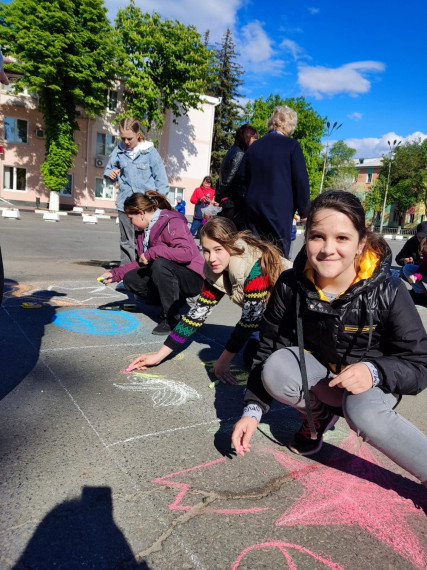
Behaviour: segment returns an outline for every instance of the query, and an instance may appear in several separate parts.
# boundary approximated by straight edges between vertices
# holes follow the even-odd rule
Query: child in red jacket
[[[212,187],[212,180],[210,176],[206,176],[203,180],[200,187],[195,189],[190,199],[191,203],[195,205],[193,220],[190,230],[194,238],[196,236],[200,226],[203,222],[203,217],[202,210],[213,202],[215,191]]]

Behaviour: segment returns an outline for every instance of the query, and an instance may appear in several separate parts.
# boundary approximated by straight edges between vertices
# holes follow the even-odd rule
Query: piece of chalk
[[[107,279],[106,278],[101,276],[102,277],[99,277],[98,276],[97,281],[102,283],[103,282]]]
[[[22,308],[29,309],[38,309],[42,307],[43,306],[39,303],[33,302],[23,302],[21,305]]]
[[[136,309],[136,304],[124,304],[123,307],[124,310],[129,311],[135,311]]]
[[[209,384],[209,388],[212,389],[219,384],[219,380],[218,379],[214,381]]]
[[[122,308],[118,305],[114,305],[116,306],[110,306],[100,307],[101,310],[118,311],[122,310],[120,309]]]

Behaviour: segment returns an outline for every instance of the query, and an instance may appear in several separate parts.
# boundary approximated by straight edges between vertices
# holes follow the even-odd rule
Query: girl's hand
[[[143,253],[140,255],[139,262],[145,265],[148,265],[149,262],[148,261],[145,257],[144,253]]]
[[[218,360],[213,367],[209,372],[214,374],[217,379],[224,383],[233,384],[231,385],[236,385],[238,382],[234,375],[230,371],[230,367],[228,363],[222,363]]]
[[[108,285],[112,283],[112,276],[111,272],[105,272],[102,276],[104,279],[104,281],[102,282],[104,285]]]
[[[251,447],[250,441],[254,432],[256,431],[258,424],[257,420],[253,418],[249,417],[242,417],[235,425],[233,430],[232,437],[232,445],[238,455],[244,456],[245,452],[249,452]]]
[[[120,169],[114,169],[116,170],[111,170],[109,174],[109,178],[112,180],[116,180],[120,173]]]
[[[337,386],[344,389],[353,394],[358,394],[366,391],[373,387],[372,375],[368,367],[362,363],[357,363],[348,366],[339,374],[334,376],[332,381],[329,383],[329,387]]]
[[[133,370],[146,370],[150,366],[155,366],[159,364],[163,359],[159,355],[159,353],[152,354],[143,354],[138,357],[130,364],[126,370],[127,373]]]

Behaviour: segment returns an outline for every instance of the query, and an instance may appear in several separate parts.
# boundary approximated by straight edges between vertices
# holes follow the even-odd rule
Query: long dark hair
[[[217,242],[228,251],[231,256],[236,255],[243,255],[244,249],[238,246],[236,242],[240,240],[244,241],[248,246],[259,249],[261,253],[261,270],[264,275],[268,275],[270,291],[276,282],[279,276],[284,270],[283,258],[279,249],[273,244],[255,237],[254,235],[247,231],[238,231],[234,223],[229,219],[222,217],[215,217],[208,221],[200,230],[200,241],[205,237]]]
[[[331,209],[342,213],[350,219],[359,236],[359,242],[366,238],[366,243],[363,250],[369,249],[375,252],[379,257],[383,257],[387,250],[387,245],[381,234],[375,234],[366,227],[365,212],[361,203],[357,196],[349,192],[341,190],[329,190],[320,194],[313,200],[306,220],[305,237],[306,241],[312,226],[315,216],[320,210],[327,209]]]
[[[124,210],[126,214],[136,214],[141,211],[145,211],[149,212],[161,209],[173,210],[173,208],[167,199],[161,194],[153,190],[147,190],[145,193],[137,192],[125,199],[124,206]]]

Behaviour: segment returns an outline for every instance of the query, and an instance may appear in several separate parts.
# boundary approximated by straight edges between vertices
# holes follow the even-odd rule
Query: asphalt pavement
[[[239,355],[233,367],[240,384],[211,386],[210,365],[221,352],[240,311],[227,299],[222,300],[187,350],[144,373],[123,373],[129,361],[142,352],[156,351],[163,339],[151,334],[161,308],[138,303],[135,311],[105,310],[134,300],[122,292],[99,284],[95,279],[119,258],[119,232],[114,220],[101,220],[96,224],[83,224],[81,216],[63,216],[60,222],[50,222],[33,212],[22,212],[20,220],[0,218],[0,239],[5,271],[5,293],[0,313],[0,502],[0,569],[92,568],[97,569],[135,568],[159,570],[193,569],[299,569],[427,569],[427,491],[413,477],[357,437],[342,418],[326,436],[322,450],[311,459],[295,456],[285,447],[300,423],[293,409],[274,404],[255,434],[252,451],[243,458],[235,456],[230,447],[230,432],[240,413],[247,372]],[[416,397],[404,397],[398,411],[427,434],[427,391]],[[395,254],[403,242],[389,241]],[[426,326],[427,308],[418,308]],[[298,235],[293,252],[297,252],[303,240]]]

